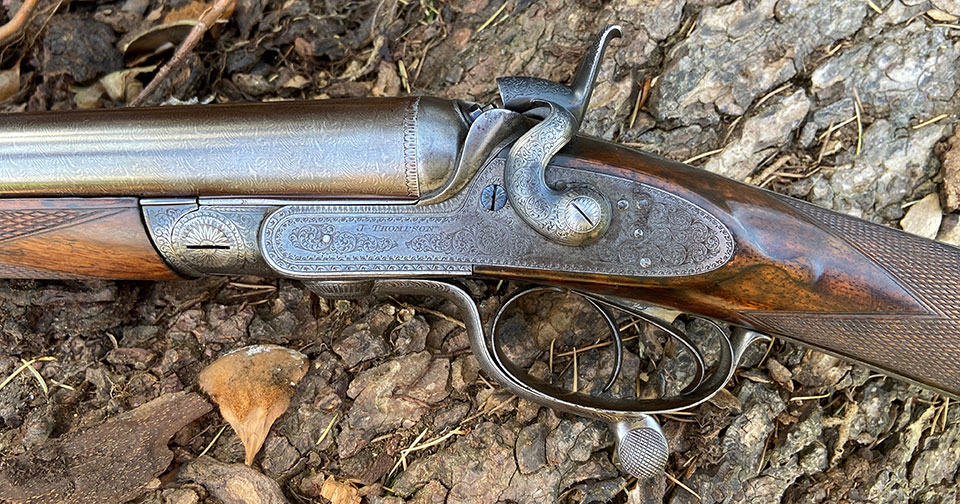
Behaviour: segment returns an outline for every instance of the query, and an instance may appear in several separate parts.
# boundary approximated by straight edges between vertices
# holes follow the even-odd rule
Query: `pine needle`
[[[863,134],[862,119],[861,115],[862,111],[862,104],[857,90],[854,86],[853,90],[855,101],[855,113],[858,131],[857,142],[856,155],[859,156],[861,152],[862,148]]]
[[[672,482],[685,490],[695,497],[698,501],[702,500],[698,493],[694,491],[683,483],[673,476],[668,472],[664,471],[665,476]]]
[[[507,5],[508,2],[505,1],[497,11],[491,16],[477,29],[475,33],[479,33],[490,25],[503,11]]]
[[[920,123],[912,127],[912,129],[916,130],[935,123],[940,121],[950,116],[947,114],[942,114],[937,116],[926,121]]]
[[[32,359],[29,361],[23,361],[22,359],[23,364],[19,367],[10,375],[2,382],[0,382],[0,390],[1,390],[27,368],[31,368],[34,363],[39,362],[48,362],[57,360],[53,357],[39,357],[41,358]]]
[[[228,424],[224,424],[213,438],[204,449],[198,456],[198,458],[204,456],[212,448],[226,428]]]
[[[315,444],[315,446],[319,446],[324,440],[327,436],[331,430],[339,416],[337,412],[328,424]]]
[[[721,152],[724,150],[721,148],[702,153],[694,156],[688,159],[683,161],[684,164],[689,164],[693,162],[713,155]]]
[[[32,363],[28,363],[25,359],[21,359],[21,361],[31,373],[37,381],[42,390],[44,395],[48,395],[49,389],[44,379],[40,373],[32,365]]]

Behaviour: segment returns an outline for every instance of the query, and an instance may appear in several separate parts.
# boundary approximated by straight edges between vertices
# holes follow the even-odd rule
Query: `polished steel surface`
[[[421,195],[420,178],[431,181],[428,189],[441,185],[453,170],[467,128],[456,102],[434,98],[398,98],[375,100],[336,100],[87,111],[4,115],[0,120],[0,196],[218,196],[268,195],[376,199],[416,199]]]
[[[641,480],[656,477],[662,474],[669,457],[669,449],[666,438],[659,423],[653,416],[643,415],[638,418],[620,421],[610,425],[611,430],[615,437],[617,460],[619,464],[625,471]]]
[[[444,184],[431,191],[428,186],[433,186],[421,180],[421,197],[420,204],[436,204],[456,196],[474,177],[487,161],[496,155],[529,128],[528,119],[522,114],[508,110],[497,108],[481,112],[471,124],[463,143],[460,157],[452,175],[448,176]]]
[[[718,220],[693,203],[653,187],[618,177],[558,167],[548,169],[548,181],[592,186],[611,199],[629,202],[613,211],[607,234],[592,243],[572,248],[546,239],[521,220],[509,202],[497,211],[483,206],[482,191],[491,184],[502,184],[504,160],[497,157],[479,172],[470,185],[454,198],[435,205],[287,205],[269,214],[261,224],[259,244],[262,257],[279,276],[303,279],[328,279],[388,275],[410,277],[472,274],[474,267],[500,266],[566,272],[643,277],[685,276],[708,272],[725,264],[733,255],[734,245],[730,231]]]

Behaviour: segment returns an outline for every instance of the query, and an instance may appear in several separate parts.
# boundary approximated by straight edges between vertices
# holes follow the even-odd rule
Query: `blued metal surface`
[[[482,206],[482,189],[488,185],[502,183],[504,160],[497,158],[487,165],[469,186],[456,197],[434,206],[353,206],[293,205],[280,208],[265,219],[260,230],[261,256],[279,275],[294,278],[332,278],[393,275],[398,276],[470,275],[476,267],[495,265],[565,272],[652,277],[696,275],[722,266],[733,255],[734,245],[731,232],[716,219],[692,203],[655,188],[623,179],[579,170],[550,170],[548,179],[590,185],[614,199],[627,199],[631,203],[613,214],[609,230],[599,241],[573,248],[551,242],[523,223],[508,203],[501,211],[492,212]]]
[[[375,100],[337,100],[111,110],[4,115],[0,120],[0,196],[123,196],[272,195],[345,198],[418,199],[421,174],[432,181],[452,172],[466,128],[454,101],[433,98],[400,98]]]

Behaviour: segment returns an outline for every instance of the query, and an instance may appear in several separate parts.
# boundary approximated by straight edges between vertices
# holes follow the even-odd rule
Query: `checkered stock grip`
[[[830,313],[750,312],[743,315],[761,329],[797,340],[855,360],[887,373],[893,374],[955,396],[960,396],[960,249],[934,241],[823,209],[805,202],[782,196],[776,197],[823,230],[846,241],[850,246],[889,274],[923,308],[916,313],[872,313],[868,314]]]
[[[138,201],[134,198],[0,198],[0,278],[61,279],[96,278],[125,279],[163,279],[176,277],[162,261],[147,237],[140,215]]]

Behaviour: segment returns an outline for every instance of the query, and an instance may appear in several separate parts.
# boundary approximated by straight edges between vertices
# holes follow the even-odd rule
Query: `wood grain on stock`
[[[737,246],[731,261],[710,273],[684,277],[659,278],[619,277],[511,269],[494,266],[475,268],[477,275],[547,283],[647,301],[691,313],[701,314],[793,339],[953,395],[960,396],[960,249],[850,217],[774,193],[726,179],[695,168],[603,142],[580,139],[554,159],[556,164],[621,176],[654,186],[690,200],[721,220],[733,234]]]
[[[145,231],[136,198],[10,198],[0,200],[0,278],[91,278],[155,280],[177,278],[157,254]]]

